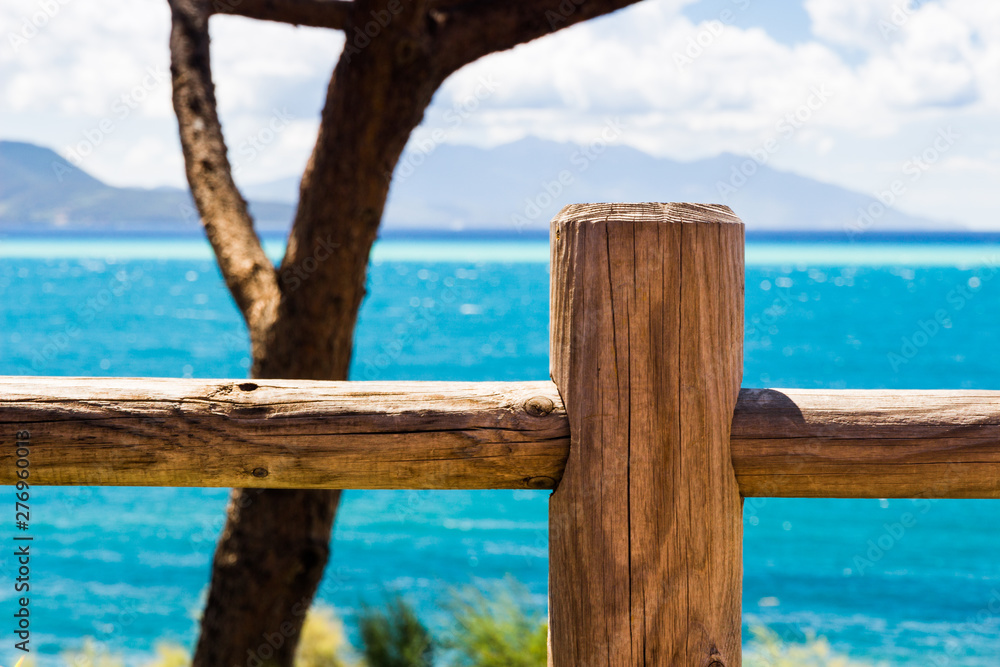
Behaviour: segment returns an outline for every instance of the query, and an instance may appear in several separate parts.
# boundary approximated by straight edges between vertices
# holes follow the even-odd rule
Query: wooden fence
[[[1000,498],[1000,392],[741,389],[744,279],[744,225],[726,207],[684,204],[618,204],[568,206],[552,222],[551,303],[551,382],[342,382],[0,377],[0,418],[11,444],[20,429],[31,432],[31,478],[34,484],[379,489],[555,489],[550,500],[550,664],[559,667],[635,666],[738,667],[740,662],[743,497],[875,497]],[[4,447],[0,456],[0,483],[15,483],[14,447]]]

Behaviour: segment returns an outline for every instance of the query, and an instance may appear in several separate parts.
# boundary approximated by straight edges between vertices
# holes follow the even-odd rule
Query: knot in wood
[[[524,409],[529,415],[537,417],[542,417],[551,413],[555,408],[553,401],[547,397],[541,396],[536,396],[527,400],[524,405]]]
[[[420,49],[417,41],[411,38],[402,38],[396,43],[394,57],[397,65],[407,65],[413,62],[419,56]]]
[[[553,489],[556,485],[555,481],[553,478],[546,476],[537,476],[528,478],[525,481],[526,487],[530,489]]]
[[[268,469],[261,467],[253,469],[252,474],[254,477],[261,478],[267,477],[269,473]]]
[[[369,227],[373,225],[378,225],[380,218],[379,212],[374,207],[366,207],[360,212],[360,217],[364,226]]]

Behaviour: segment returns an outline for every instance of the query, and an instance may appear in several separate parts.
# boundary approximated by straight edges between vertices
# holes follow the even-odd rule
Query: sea
[[[994,666],[1000,663],[1000,504],[996,501],[753,499],[744,504],[744,636],[756,627],[770,627],[785,643],[825,636],[836,653],[888,665]],[[1000,238],[960,236],[902,238],[753,238],[747,243],[744,387],[1000,389]],[[202,238],[20,236],[0,239],[0,375],[243,378],[250,364],[247,335]],[[160,640],[193,645],[226,503],[226,489],[38,487],[32,494],[31,640],[40,665],[62,664],[59,656],[90,640],[138,665]],[[357,335],[352,380],[536,380],[548,378],[548,247],[546,239],[384,239],[374,249]],[[547,491],[345,491],[337,519],[332,560],[317,596],[343,619],[351,638],[358,609],[398,594],[410,602],[433,629],[448,623],[442,607],[457,588],[522,582],[526,603],[544,614],[547,583]],[[14,563],[13,488],[3,487],[10,516],[0,519],[0,656],[13,656]],[[281,240],[269,239],[265,248],[279,258]]]

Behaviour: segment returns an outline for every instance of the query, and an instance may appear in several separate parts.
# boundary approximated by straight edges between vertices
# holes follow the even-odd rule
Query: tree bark
[[[347,378],[358,311],[363,297],[368,258],[387,199],[391,175],[413,129],[420,123],[435,91],[452,72],[480,57],[625,6],[637,0],[214,0],[168,0],[172,11],[171,51],[174,97],[189,184],[227,284],[246,321],[252,342],[252,375],[256,378],[338,380]],[[214,13],[239,14],[260,19],[344,29],[347,43],[329,84],[316,144],[301,182],[299,202],[282,265],[276,271],[264,255],[245,202],[233,182],[215,101],[210,65],[208,19]],[[232,492],[226,524],[214,558],[211,584],[193,667],[214,667],[256,663],[290,666],[305,616],[329,556],[329,541],[340,492],[241,489]]]

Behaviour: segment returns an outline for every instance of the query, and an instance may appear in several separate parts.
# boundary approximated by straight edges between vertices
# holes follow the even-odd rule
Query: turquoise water
[[[746,501],[744,623],[771,625],[792,642],[810,631],[828,637],[839,650],[900,665],[996,665],[1000,649],[1000,505],[992,501],[774,500]],[[747,251],[745,385],[787,387],[1000,389],[1000,358],[995,341],[1000,317],[1000,280],[993,280],[1000,250],[987,244],[749,244]],[[243,377],[249,364],[246,337],[205,245],[195,241],[22,240],[0,242],[0,374]],[[48,656],[90,637],[136,658],[161,638],[192,643],[225,502],[226,490],[82,488],[40,488],[34,494],[33,641]],[[354,379],[541,379],[547,376],[548,281],[545,243],[452,243],[395,241],[377,247],[357,338]],[[319,595],[348,621],[361,600],[380,601],[386,590],[403,592],[434,624],[443,622],[438,606],[453,585],[502,579],[508,572],[526,584],[540,608],[546,603],[546,492],[346,492],[336,529],[333,560]],[[12,557],[0,557],[0,614],[13,611]],[[0,539],[9,539],[12,529],[4,522]],[[895,526],[911,515],[902,534]]]

